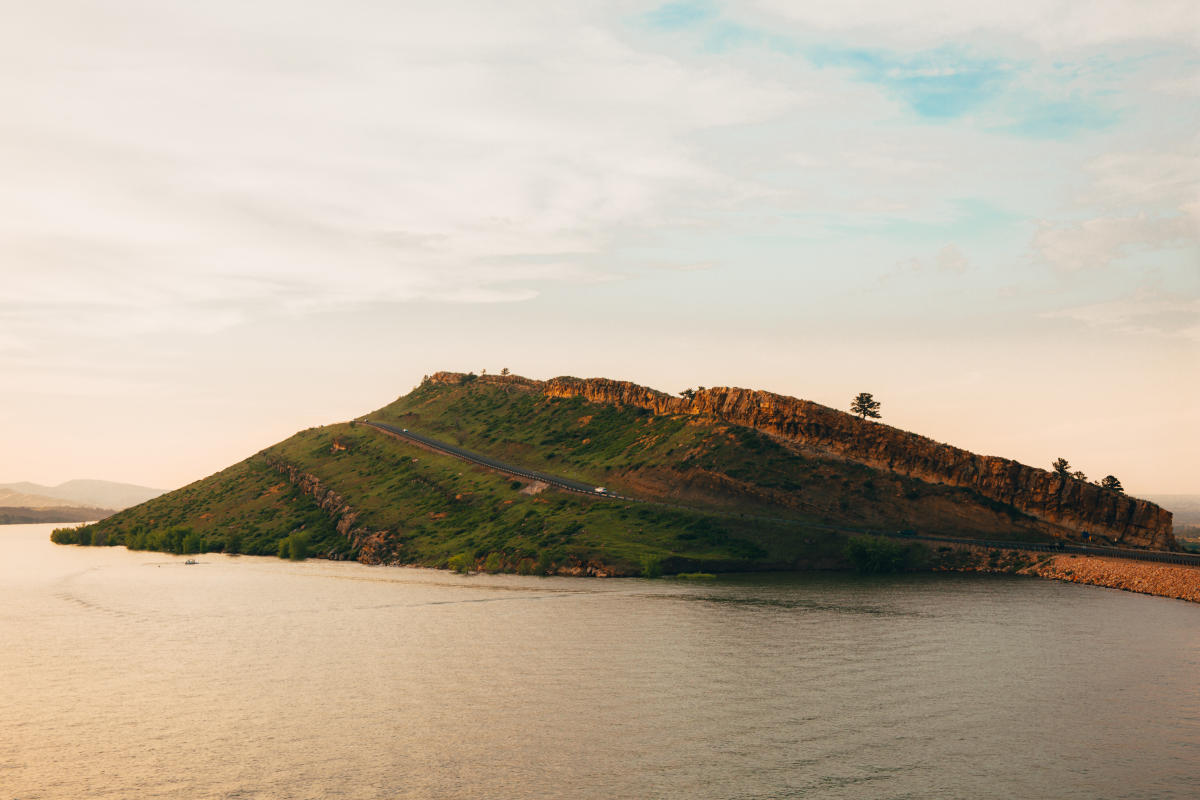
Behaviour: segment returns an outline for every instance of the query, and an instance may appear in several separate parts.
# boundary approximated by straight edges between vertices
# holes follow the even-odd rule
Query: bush
[[[308,538],[307,534],[299,532],[295,532],[282,539],[279,541],[277,555],[281,558],[285,558],[295,561],[301,561],[306,559],[309,555],[308,548]]]
[[[485,561],[484,568],[487,573],[495,573],[500,572],[503,566],[500,553],[493,552],[488,555]]]
[[[463,552],[451,557],[448,561],[449,568],[461,574],[468,574],[474,566],[474,558],[471,554]]]
[[[203,538],[199,533],[194,532],[190,532],[183,537],[181,544],[182,554],[193,554],[206,552],[206,544]]]
[[[661,560],[658,556],[648,555],[641,558],[641,573],[642,577],[651,578],[656,578],[662,576],[662,567]]]
[[[883,574],[901,571],[910,567],[910,551],[905,545],[881,537],[862,536],[851,539],[846,545],[845,554],[859,574]]]
[[[52,531],[50,538],[53,543],[60,544],[79,544],[78,528],[59,528]]]

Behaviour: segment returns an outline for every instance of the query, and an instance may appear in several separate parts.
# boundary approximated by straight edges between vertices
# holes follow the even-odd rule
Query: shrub
[[[303,561],[309,556],[308,545],[309,540],[307,534],[300,532],[295,532],[282,539],[279,541],[277,555],[281,558],[285,558],[295,561]]]
[[[53,530],[50,537],[52,542],[59,544],[79,544],[78,528],[59,528]]]
[[[471,554],[463,552],[453,556],[447,562],[449,568],[461,574],[468,574],[474,566],[474,558]]]
[[[642,577],[651,578],[656,578],[662,576],[662,567],[661,560],[658,556],[650,555],[645,555],[641,560],[641,573]]]
[[[192,554],[205,552],[205,542],[203,538],[199,533],[194,532],[190,532],[183,537],[181,544],[182,554]]]
[[[880,574],[893,573],[908,568],[910,561],[908,548],[901,544],[882,537],[860,536],[851,539],[846,545],[845,554],[857,571],[862,574]]]
[[[500,553],[492,552],[486,558],[484,566],[485,571],[489,573],[495,573],[500,572],[503,567]]]

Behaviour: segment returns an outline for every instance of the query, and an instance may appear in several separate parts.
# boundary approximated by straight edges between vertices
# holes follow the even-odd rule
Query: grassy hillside
[[[651,503],[619,502],[546,489],[430,451],[367,426],[347,423],[306,430],[222,472],[77,531],[56,531],[55,541],[123,545],[184,553],[215,551],[358,559],[373,563],[398,563],[514,571],[631,574],[692,570],[781,569],[843,565],[845,540],[828,526],[897,529],[1033,539],[1046,537],[1038,522],[965,490],[930,484],[842,461],[794,451],[757,431],[694,417],[655,416],[642,410],[547,397],[516,380],[465,380],[460,383],[429,382],[367,417],[403,426],[524,467],[604,486]]]
[[[655,415],[638,408],[591,404],[580,398],[551,398],[517,381],[481,378],[453,385],[427,381],[407,395],[366,417],[414,430],[511,463],[618,490],[621,494],[728,512],[776,516],[816,523],[887,529],[918,528],[924,532],[1028,540],[1049,539],[1047,526],[1009,506],[983,497],[968,489],[934,484],[788,446],[756,430],[696,416]]]

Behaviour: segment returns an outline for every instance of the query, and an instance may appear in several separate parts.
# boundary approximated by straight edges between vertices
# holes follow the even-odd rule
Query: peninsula
[[[517,376],[441,372],[425,378],[412,392],[356,420],[308,429],[206,478],[79,529],[56,530],[55,541],[196,553],[215,551],[547,574],[633,575],[665,572],[833,568],[847,566],[846,534],[881,532],[914,536],[1028,542],[1032,547],[1088,541],[1123,548],[1175,552],[1171,513],[1145,500],[1002,458],[975,454],[808,401],[759,391],[721,387],[673,396],[628,382],[564,377],[542,382]]]

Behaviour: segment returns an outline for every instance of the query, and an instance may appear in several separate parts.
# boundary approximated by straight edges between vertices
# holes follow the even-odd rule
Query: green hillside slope
[[[757,431],[694,417],[657,416],[642,410],[547,397],[519,379],[463,380],[459,382],[428,382],[367,418],[401,426],[525,468],[608,487],[645,502],[617,501],[558,491],[438,454],[368,426],[348,422],[304,431],[226,470],[80,530],[55,532],[56,541],[123,545],[184,553],[214,551],[357,559],[367,562],[469,567],[526,572],[633,574],[656,571],[829,567],[843,565],[844,537],[829,528],[886,529],[920,528],[923,532],[1033,539],[1047,538],[1042,524],[966,490],[931,484],[812,453],[796,452]]]

